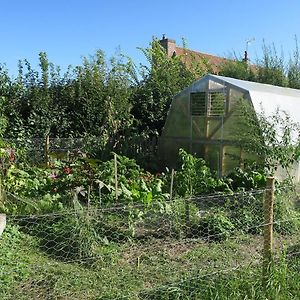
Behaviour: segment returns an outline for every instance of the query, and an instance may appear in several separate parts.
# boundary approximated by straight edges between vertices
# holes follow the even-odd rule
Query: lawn
[[[261,253],[262,241],[261,236],[253,235],[238,234],[220,242],[209,242],[202,239],[156,239],[144,241],[129,241],[121,243],[110,243],[97,248],[97,256],[84,259],[63,260],[53,256],[41,249],[39,238],[26,234],[19,230],[17,226],[9,226],[1,238],[0,261],[2,266],[0,276],[1,289],[0,293],[1,299],[266,299],[265,294],[269,295],[269,299],[299,299],[300,293],[300,286],[298,282],[300,278],[300,259],[296,256],[283,256],[277,257],[270,277],[270,281],[266,292],[261,283]],[[289,237],[290,243],[295,245],[296,237]],[[297,252],[295,247],[292,252]]]

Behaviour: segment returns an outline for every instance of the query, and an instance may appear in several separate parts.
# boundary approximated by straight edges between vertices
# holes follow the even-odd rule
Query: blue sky
[[[195,50],[216,55],[225,56],[233,52],[242,53],[245,49],[247,39],[254,37],[255,41],[249,47],[250,57],[254,58],[260,55],[263,38],[268,44],[273,43],[279,48],[283,47],[286,58],[295,48],[295,35],[299,36],[300,20],[299,16],[300,6],[300,1],[292,0],[281,1],[261,0],[238,1],[220,0],[211,1],[191,0],[180,1],[174,0],[126,0],[97,0],[68,0],[1,0],[1,7],[0,30],[1,34],[0,55],[0,62],[6,64],[11,74],[16,75],[18,59],[26,58],[36,67],[39,51],[46,51],[50,60],[64,69],[70,64],[74,66],[81,63],[81,57],[93,54],[97,49],[101,49],[109,56],[113,55],[118,47],[126,54],[133,58],[136,63],[144,62],[143,56],[137,47],[147,47],[153,36],[161,37],[164,32],[168,37],[175,39],[179,45],[183,36],[186,40],[189,48]]]

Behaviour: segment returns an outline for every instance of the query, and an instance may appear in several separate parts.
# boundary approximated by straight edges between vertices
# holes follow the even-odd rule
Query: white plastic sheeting
[[[250,98],[256,113],[262,113],[267,117],[274,115],[277,112],[286,113],[290,118],[293,123],[300,124],[300,90],[270,85],[247,81],[226,77],[214,75],[207,75],[209,79],[214,80],[225,85],[230,85],[249,93]],[[300,162],[295,162],[288,171],[279,166],[276,171],[275,175],[280,181],[290,176],[293,178],[295,182],[300,182]],[[294,141],[298,140],[299,132],[293,132],[292,137]],[[277,131],[281,131],[279,127]]]
[[[290,116],[292,121],[300,124],[300,90],[295,89],[287,88],[247,81],[226,77],[214,75],[208,75],[212,80],[216,80],[224,84],[228,83],[245,91],[249,92],[254,108],[257,113],[265,112],[266,116],[269,116],[275,113],[278,108],[282,111],[286,112]]]

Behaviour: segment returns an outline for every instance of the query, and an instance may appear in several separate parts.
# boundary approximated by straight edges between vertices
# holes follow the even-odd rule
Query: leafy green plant
[[[164,212],[169,220],[171,228],[171,234],[175,234],[175,236],[180,238],[190,236],[192,235],[191,228],[196,227],[199,222],[200,218],[200,214],[199,209],[196,204],[188,199],[182,199],[178,198],[180,199],[175,199],[171,202],[165,203]]]
[[[181,169],[176,172],[175,181],[175,191],[178,195],[183,197],[187,196],[214,193],[218,191],[229,192],[230,190],[229,186],[222,179],[217,179],[206,165],[205,161],[190,154],[188,154],[185,150],[181,149],[179,151],[179,155],[181,163]]]
[[[289,168],[298,160],[299,152],[299,139],[298,135],[299,129],[299,124],[293,121],[287,112],[283,111],[278,108],[269,115],[268,115],[263,111],[260,113],[255,113],[253,109],[246,104],[242,104],[239,108],[242,117],[239,122],[239,129],[237,130],[236,137],[237,141],[242,149],[251,154],[256,156],[262,169],[264,168],[268,174],[274,174],[280,166],[288,174],[290,174]],[[243,130],[247,127],[247,131]]]
[[[0,241],[1,245],[0,250],[0,258],[1,270],[14,270],[7,272],[0,272],[0,282],[1,288],[0,295],[6,295],[14,286],[16,281],[20,281],[29,276],[28,263],[28,259],[19,249],[27,243],[30,238],[26,236],[20,231],[18,226],[7,225],[3,233],[0,237]]]
[[[199,220],[199,222],[196,226],[192,228],[193,236],[198,235],[209,240],[218,241],[226,239],[229,237],[235,228],[234,224],[232,222],[225,212],[221,210],[218,210],[210,212]]]
[[[225,207],[228,212],[229,217],[231,221],[239,230],[249,233],[257,233],[261,232],[262,228],[264,212],[263,213],[264,194],[262,193],[254,194],[242,191],[237,194],[230,196],[225,204]]]
[[[251,167],[248,167],[245,169],[238,168],[233,171],[226,176],[226,181],[229,182],[229,185],[233,191],[241,190],[244,189],[244,190],[259,189],[265,188],[266,184],[266,177],[263,172],[257,171],[255,170],[255,166]]]
[[[141,50],[149,64],[143,65],[136,72],[141,77],[141,81],[137,79],[137,75],[135,76],[137,83],[131,97],[133,106],[132,113],[136,121],[139,132],[147,132],[152,136],[156,136],[160,133],[165,121],[170,104],[174,95],[179,92],[198,78],[206,74],[210,68],[207,62],[201,61],[197,57],[198,64],[194,63],[188,68],[182,61],[182,57],[176,56],[169,57],[166,51],[156,38],[151,42],[149,47]]]

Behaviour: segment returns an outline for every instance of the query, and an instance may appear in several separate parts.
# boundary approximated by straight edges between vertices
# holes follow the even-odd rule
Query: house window
[[[196,93],[191,93],[190,96],[190,111],[192,116],[205,116],[206,114],[206,93],[204,92],[198,92]]]
[[[207,115],[210,116],[223,116],[225,115],[226,95],[225,93],[221,92],[209,92],[208,97],[208,106]]]

